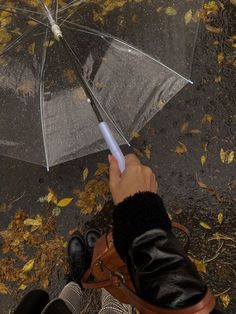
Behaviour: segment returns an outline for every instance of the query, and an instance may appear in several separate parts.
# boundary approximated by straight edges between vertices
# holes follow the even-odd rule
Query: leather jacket
[[[126,262],[135,288],[138,295],[145,300],[155,305],[160,306],[165,308],[176,309],[184,308],[198,303],[204,296],[207,290],[207,286],[201,278],[196,269],[172,231],[171,223],[165,208],[161,199],[157,194],[146,192],[137,194],[132,197],[128,198],[116,207],[113,214],[113,238],[116,249],[122,259]],[[216,309],[211,313],[220,313]]]

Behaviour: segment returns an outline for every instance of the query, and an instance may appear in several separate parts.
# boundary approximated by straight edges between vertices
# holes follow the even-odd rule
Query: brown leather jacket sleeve
[[[201,300],[207,291],[206,285],[201,278],[194,266],[185,253],[181,245],[172,232],[171,223],[161,199],[157,194],[147,192],[145,193],[139,193],[134,196],[127,199],[116,207],[113,214],[113,232],[114,244],[121,258],[126,261],[132,279],[138,295],[150,303],[160,306],[170,308],[183,308],[194,304]]]

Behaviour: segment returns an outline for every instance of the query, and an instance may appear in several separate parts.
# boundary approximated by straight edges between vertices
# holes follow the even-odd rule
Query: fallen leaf
[[[182,133],[186,132],[189,126],[189,122],[184,122],[180,129],[181,134]]]
[[[25,284],[21,284],[18,289],[19,290],[20,290],[24,291],[27,287]]]
[[[203,261],[190,257],[191,261],[194,263],[196,268],[197,268],[198,272],[206,273],[206,265]]]
[[[48,194],[44,196],[38,198],[37,202],[44,203],[44,202],[48,202]]]
[[[219,75],[217,76],[216,76],[214,81],[216,82],[214,83],[220,83],[222,81],[222,77],[223,76]]]
[[[174,7],[168,6],[170,7],[166,7],[165,10],[165,14],[169,16],[175,16],[177,13],[176,9]]]
[[[150,159],[151,157],[152,150],[152,146],[150,143],[148,146],[147,144],[144,150],[144,152],[147,158]]]
[[[216,12],[220,9],[219,8],[215,1],[210,1],[206,3],[203,5],[203,8],[207,11],[208,15],[210,12]]]
[[[204,228],[205,229],[206,229],[210,230],[211,228],[212,227],[208,224],[204,222],[200,222],[200,224],[199,222],[200,226]]]
[[[55,42],[52,40],[48,40],[44,42],[43,46],[47,48],[49,48],[54,45]]]
[[[104,163],[98,163],[97,165],[97,169],[94,174],[96,176],[100,176],[104,174],[108,174],[109,168],[108,164]]]
[[[233,162],[234,158],[234,151],[224,151],[222,147],[220,153],[220,158],[222,162],[222,163],[229,164]]]
[[[41,226],[42,224],[42,217],[38,215],[36,219],[28,218],[24,220],[24,225],[29,226]]]
[[[188,132],[191,134],[200,134],[201,132],[201,130],[197,129],[193,129]]]
[[[208,147],[209,143],[207,142],[202,144],[202,147],[205,153],[206,152],[208,151]]]
[[[8,294],[9,292],[9,291],[5,284],[1,283],[0,284],[0,294]]]
[[[69,205],[73,200],[73,198],[63,198],[65,199],[61,199],[57,204],[58,207],[65,207]]]
[[[29,94],[33,93],[34,89],[34,85],[33,80],[26,80],[22,82],[17,86],[17,91],[20,92],[27,94]]]
[[[131,137],[136,139],[140,137],[140,134],[139,133],[134,131],[133,133],[132,131]]]
[[[223,64],[225,60],[225,56],[223,52],[220,52],[217,56],[217,61],[219,65],[222,65]]]
[[[225,293],[227,294],[220,295],[220,299],[225,309],[226,308],[229,306],[231,299],[229,295],[230,294]]]
[[[186,12],[185,17],[184,15],[185,23],[186,25],[190,23],[191,22],[193,17],[193,13],[191,9],[190,10]]]
[[[29,54],[34,55],[35,54],[35,50],[36,44],[35,42],[31,44],[30,44],[28,48],[28,50]]]
[[[218,34],[222,32],[223,30],[223,28],[211,26],[210,24],[205,24],[206,29],[210,32],[214,33],[218,33]]]
[[[37,22],[33,20],[30,20],[26,23],[30,26],[33,27],[37,25],[38,23]]]
[[[230,0],[231,4],[235,6],[236,6],[236,0]]]
[[[49,189],[49,192],[47,196],[47,199],[48,203],[52,203],[57,204],[57,196],[55,192],[51,189],[49,187],[48,191]]]
[[[83,181],[85,181],[87,179],[89,171],[88,168],[85,168],[83,171]]]
[[[208,114],[205,114],[203,118],[202,119],[202,123],[212,123],[213,119],[212,115]]]
[[[178,154],[182,154],[187,153],[187,149],[186,145],[181,142],[178,142],[180,145],[177,146],[175,150],[176,153]]]
[[[224,217],[223,218],[223,214],[221,211],[218,215],[218,221],[220,225],[222,225]]]
[[[205,157],[207,156],[203,155],[201,157],[201,164],[203,167],[205,163],[207,158]]]
[[[65,77],[68,81],[70,83],[71,83],[75,82],[77,78],[74,70],[72,69],[67,68],[69,69],[65,69],[64,68],[63,73]]]
[[[61,211],[62,210],[58,207],[55,207],[54,209],[53,207],[52,214],[54,217],[58,217],[60,215]]]
[[[24,266],[22,270],[24,273],[28,273],[29,272],[33,269],[35,260],[33,259],[32,259],[28,261]]]

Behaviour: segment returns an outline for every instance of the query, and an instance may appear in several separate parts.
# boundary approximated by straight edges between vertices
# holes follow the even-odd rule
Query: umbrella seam
[[[45,154],[46,165],[48,172],[49,170],[49,164],[47,147],[46,142],[45,124],[44,119],[44,73],[46,60],[47,52],[47,47],[44,47],[43,52],[42,61],[42,65],[40,73],[40,84],[39,88],[40,102],[40,112],[41,124],[42,128],[43,142]],[[48,31],[46,31],[45,40],[47,40],[48,35]]]

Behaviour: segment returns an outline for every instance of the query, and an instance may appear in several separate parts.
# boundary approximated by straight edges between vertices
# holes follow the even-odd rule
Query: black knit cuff
[[[113,213],[113,235],[114,245],[121,258],[125,260],[125,257],[128,253],[129,248],[135,238],[141,235],[147,231],[152,229],[159,228],[166,230],[171,228],[171,222],[165,208],[161,198],[157,194],[149,192],[145,192],[141,193],[138,193],[133,196],[126,199],[121,203],[116,206]]]

